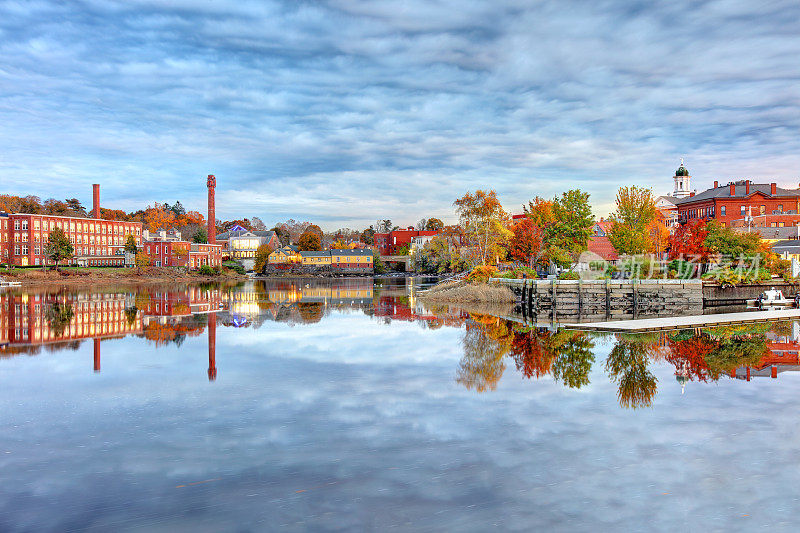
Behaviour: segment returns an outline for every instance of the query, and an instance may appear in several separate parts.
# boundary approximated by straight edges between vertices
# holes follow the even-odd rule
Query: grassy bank
[[[468,283],[461,281],[455,282],[445,282],[437,285],[421,293],[420,297],[427,300],[434,301],[458,303],[484,303],[501,304],[516,303],[516,298],[513,292],[508,287],[491,285],[480,283]]]
[[[86,286],[114,283],[138,284],[182,282],[209,282],[239,280],[243,280],[247,278],[225,268],[219,275],[209,276],[201,275],[195,271],[187,271],[183,269],[164,267],[152,267],[137,273],[136,269],[128,268],[97,268],[65,267],[58,271],[24,268],[9,270],[0,270],[0,276],[8,280],[21,282],[23,286],[32,285],[53,285]]]

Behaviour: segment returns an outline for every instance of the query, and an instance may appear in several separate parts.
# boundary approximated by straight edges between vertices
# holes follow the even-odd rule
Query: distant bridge
[[[380,258],[385,263],[403,263],[407,272],[414,270],[413,260],[411,256],[407,255],[381,255]]]

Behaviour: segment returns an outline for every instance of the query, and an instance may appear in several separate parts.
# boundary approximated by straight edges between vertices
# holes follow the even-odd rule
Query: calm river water
[[[35,290],[0,293],[0,531],[96,531],[424,530],[671,531],[796,530],[800,527],[798,418],[800,326],[794,322],[652,335],[600,336],[510,322],[485,309],[480,313],[422,304],[410,280],[361,280],[249,282],[238,286],[203,286],[81,291]]]

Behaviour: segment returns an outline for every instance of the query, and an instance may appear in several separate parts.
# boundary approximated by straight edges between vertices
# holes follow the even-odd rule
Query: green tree
[[[73,246],[61,228],[57,227],[50,231],[48,241],[44,248],[44,253],[46,257],[55,263],[57,270],[61,261],[72,257],[74,250]]]
[[[429,231],[441,231],[444,227],[443,221],[437,218],[428,218],[425,224],[424,230]]]
[[[124,246],[124,251],[135,255],[138,250],[136,243],[135,238],[132,234],[128,234]]]
[[[370,227],[361,232],[360,241],[368,245],[374,245],[374,240],[375,230],[371,225]]]
[[[760,251],[762,244],[762,239],[758,233],[740,233],[733,230],[714,221],[710,221],[707,225],[707,232],[704,243],[708,249],[715,253],[736,258],[742,255],[748,257],[753,256]]]
[[[307,231],[301,235],[298,241],[298,249],[301,251],[321,251],[321,239],[319,234],[315,232],[311,231]]]
[[[269,255],[274,251],[268,244],[261,244],[257,249],[255,257],[254,266],[254,270],[257,272],[262,272],[268,263],[268,259]]]
[[[200,227],[194,234],[192,238],[192,242],[200,244],[208,243],[208,238],[207,229]]]
[[[589,194],[576,189],[564,192],[560,198],[555,198],[552,205],[553,221],[545,227],[545,240],[548,257],[559,266],[568,267],[577,261],[580,254],[585,251],[594,225],[594,219],[589,202]]]
[[[608,237],[617,252],[623,255],[633,255],[646,253],[652,249],[650,227],[657,215],[655,203],[651,189],[635,186],[623,186],[617,191],[616,202],[617,208],[611,217],[612,224]]]
[[[383,262],[377,249],[372,249],[373,257],[373,269],[375,274],[383,274],[387,272],[387,268],[385,263]]]

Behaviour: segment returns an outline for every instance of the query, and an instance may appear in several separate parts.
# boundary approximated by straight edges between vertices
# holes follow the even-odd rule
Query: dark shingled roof
[[[704,200],[716,198],[747,198],[746,191],[746,184],[742,181],[736,181],[734,195],[730,195],[730,184],[712,188],[697,194],[691,197],[676,199],[674,203],[678,205]],[[778,198],[782,197],[795,198],[800,197],[800,189],[784,189],[777,186],[775,195],[771,195],[771,183],[762,184],[750,183],[750,196],[757,192],[762,194],[767,197],[771,197]]]
[[[328,257],[330,256],[330,252],[328,251],[300,251],[299,254],[303,257]]]
[[[372,256],[372,249],[331,249],[330,252],[332,255],[351,256],[363,256],[367,255]]]
[[[765,227],[761,226],[759,227],[754,227],[750,228],[750,232],[755,232],[760,234],[763,239],[790,239],[793,237],[797,238],[800,234],[798,226],[772,227]],[[740,228],[738,226],[735,230],[741,233],[747,233],[748,229],[745,227]]]
[[[796,239],[792,239],[788,240],[784,240],[778,241],[772,244],[772,250],[775,252],[784,251],[788,251],[791,249],[800,249],[800,240]]]

